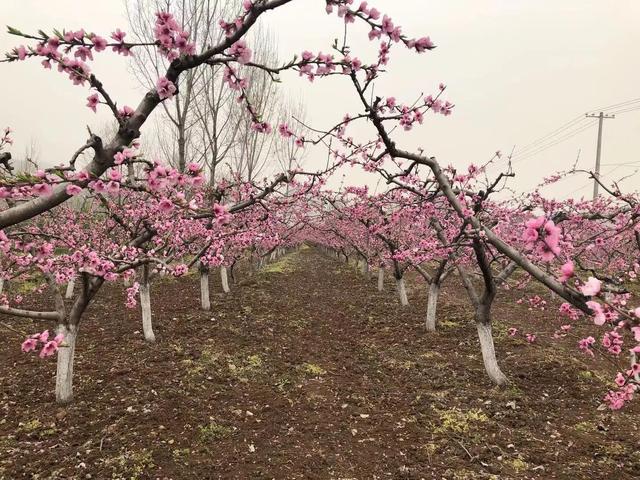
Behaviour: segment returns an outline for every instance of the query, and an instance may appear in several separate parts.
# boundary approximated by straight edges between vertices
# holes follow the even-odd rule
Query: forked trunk
[[[56,401],[61,404],[69,403],[73,397],[73,371],[76,341],[78,332],[77,327],[73,325],[67,326],[63,325],[59,325],[56,333],[63,333],[64,339],[59,348],[57,354],[56,388],[55,386]]]
[[[436,331],[436,325],[437,307],[440,288],[439,284],[435,282],[430,284],[429,290],[427,306],[426,325],[426,330],[432,332]]]
[[[200,294],[201,302],[201,306],[202,310],[209,311],[211,308],[210,300],[209,279],[209,270],[205,268],[200,268],[200,282],[201,296]]]
[[[378,283],[377,285],[378,291],[382,292],[384,289],[384,269],[385,268],[381,267],[378,270]]]
[[[497,362],[490,320],[481,313],[476,313],[476,323],[478,335],[480,343],[483,360],[486,372],[491,380],[496,384],[500,386],[506,384],[508,380],[501,370]]]
[[[223,290],[226,293],[230,293],[230,291],[228,279],[228,274],[227,269],[225,266],[221,266],[220,268],[221,282]]]
[[[73,298],[75,283],[75,278],[73,278],[68,282],[65,294],[65,299],[69,299]]]
[[[397,290],[399,297],[400,303],[403,307],[409,305],[406,289],[404,278],[400,277],[402,278],[396,278],[396,282]]]

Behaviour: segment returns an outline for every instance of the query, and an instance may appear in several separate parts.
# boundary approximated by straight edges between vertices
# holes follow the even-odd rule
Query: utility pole
[[[593,200],[597,199],[599,186],[598,181],[600,177],[601,151],[602,143],[602,139],[603,119],[614,119],[616,115],[605,115],[602,111],[598,115],[594,114],[586,114],[587,118],[599,118],[598,126],[598,130],[597,147],[594,184],[593,195]]]

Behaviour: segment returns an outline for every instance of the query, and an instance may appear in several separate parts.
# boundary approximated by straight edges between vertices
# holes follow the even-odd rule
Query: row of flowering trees
[[[409,38],[393,20],[365,2],[349,0],[320,0],[328,14],[336,14],[348,27],[355,22],[367,26],[369,39],[379,46],[370,62],[357,57],[345,37],[333,43],[331,54],[304,51],[283,66],[255,63],[247,35],[262,15],[296,0],[243,0],[234,19],[219,22],[222,38],[217,45],[197,45],[168,12],[158,12],[151,43],[128,43],[126,33],[118,29],[104,36],[81,29],[28,34],[10,27],[10,33],[28,41],[7,54],[6,62],[38,59],[46,69],[55,67],[76,85],[89,87],[88,108],[109,108],[119,128],[111,139],[92,134],[65,164],[27,176],[14,172],[7,152],[0,157],[3,172],[0,196],[5,200],[0,216],[2,279],[14,282],[37,277],[40,290],[49,292],[53,306],[44,311],[22,308],[18,295],[4,294],[0,313],[57,323],[58,335],[51,341],[47,335],[30,338],[23,348],[30,351],[42,343],[45,356],[58,350],[57,399],[64,402],[71,399],[73,355],[82,314],[105,282],[123,279],[130,282],[127,304],[140,296],[145,338],[154,340],[149,292],[154,274],[184,275],[192,267],[200,271],[202,308],[209,309],[208,274],[210,267],[220,267],[227,290],[226,277],[240,257],[250,254],[258,264],[284,245],[313,240],[347,257],[358,256],[365,272],[378,266],[381,287],[385,269],[394,273],[401,305],[408,302],[403,274],[413,268],[428,282],[427,330],[435,330],[439,289],[453,271],[460,277],[475,312],[474,317],[487,373],[497,385],[507,382],[497,363],[491,328],[491,309],[501,286],[507,286],[514,271],[521,270],[521,282],[536,281],[564,300],[561,313],[573,321],[586,317],[605,330],[602,342],[612,356],[620,356],[625,348],[633,355],[630,367],[621,369],[607,400],[613,408],[620,408],[637,390],[639,368],[634,355],[640,351],[640,311],[627,286],[638,273],[640,203],[636,194],[624,194],[614,187],[603,186],[613,202],[558,202],[545,199],[538,193],[501,203],[494,198],[514,173],[510,170],[488,179],[485,166],[470,165],[464,173],[442,165],[432,156],[399,148],[396,137],[423,124],[430,114],[448,116],[455,110],[442,83],[431,94],[404,102],[398,96],[373,94],[374,82],[390,68],[392,51],[399,46],[421,54],[436,47],[429,37]],[[215,66],[224,68],[224,81],[237,97],[238,107],[251,117],[254,132],[281,136],[299,149],[313,145],[326,147],[332,160],[321,172],[288,171],[260,184],[235,177],[206,188],[200,165],[189,164],[180,172],[146,156],[139,137],[151,113],[178,92],[184,72]],[[252,103],[248,79],[241,73],[248,68],[264,71],[275,80],[289,70],[311,80],[339,75],[361,106],[330,129],[307,128],[314,135],[299,135],[295,124],[270,125]],[[128,57],[141,47],[155,47],[170,65],[136,107],[119,106],[90,68],[90,62],[106,49]],[[383,178],[389,188],[383,194],[371,195],[366,189],[349,187],[335,193],[322,187],[328,174],[351,165]],[[362,123],[372,134],[364,139],[348,134],[353,123]],[[589,354],[596,340],[588,336],[578,347]],[[59,286],[68,283],[72,302],[66,302]],[[78,166],[80,157],[91,150],[93,158],[83,167]],[[11,142],[8,130],[0,144],[3,149]]]

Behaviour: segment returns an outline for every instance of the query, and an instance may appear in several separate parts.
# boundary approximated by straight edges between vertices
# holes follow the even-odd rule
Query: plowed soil
[[[377,292],[375,279],[356,274],[355,269],[305,246],[255,274],[242,273],[231,294],[223,295],[216,279],[212,286],[212,312],[199,311],[199,278],[159,279],[152,287],[152,305],[157,344],[144,343],[138,309],[126,310],[124,288],[110,285],[100,293],[81,326],[75,366],[74,403],[64,407],[54,404],[55,361],[20,352],[21,335],[0,325],[4,340],[0,349],[0,479],[470,479],[579,478],[628,479],[640,477],[640,400],[617,413],[600,406],[617,367],[582,355],[575,346],[579,333],[557,340],[551,338],[560,323],[555,305],[542,312],[514,302],[524,294],[514,290],[500,293],[494,313],[494,330],[499,361],[511,384],[504,388],[494,388],[484,373],[472,317],[465,294],[454,275],[444,286],[438,310],[438,333],[425,332],[426,287],[416,278],[409,279],[410,307],[400,308],[390,278],[383,293]],[[12,328],[29,333],[42,330],[41,325],[10,319],[0,319]],[[538,335],[534,344],[506,334],[511,326]]]

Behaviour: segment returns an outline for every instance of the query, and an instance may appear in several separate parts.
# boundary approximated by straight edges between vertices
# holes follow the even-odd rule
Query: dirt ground
[[[93,304],[81,328],[76,357],[74,403],[64,408],[54,404],[55,360],[20,353],[21,336],[0,326],[4,339],[0,352],[0,479],[402,479],[597,479],[640,478],[640,400],[620,413],[598,408],[616,369],[603,367],[576,350],[576,338],[550,339],[560,322],[551,311],[532,310],[514,302],[523,292],[501,292],[494,314],[497,350],[501,366],[512,382],[505,389],[494,388],[484,374],[474,327],[464,293],[454,277],[444,288],[439,307],[439,332],[427,335],[423,324],[426,302],[424,285],[414,278],[409,280],[410,307],[400,308],[390,279],[383,294],[376,290],[374,277],[367,280],[353,268],[305,247],[254,275],[242,272],[230,295],[221,294],[217,277],[212,287],[212,312],[199,311],[198,278],[164,279],[153,285],[152,302],[157,344],[144,343],[138,310],[126,310],[121,286],[108,286]],[[539,336],[533,345],[505,333],[512,326]],[[40,326],[8,321],[27,332],[38,332]]]

